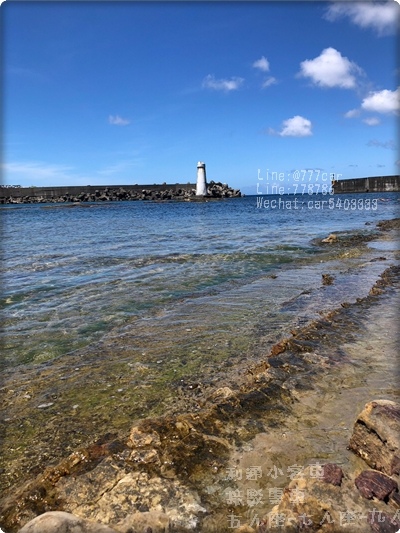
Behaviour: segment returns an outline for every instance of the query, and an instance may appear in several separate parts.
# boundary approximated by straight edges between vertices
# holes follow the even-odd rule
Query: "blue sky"
[[[277,171],[289,178],[295,169],[324,172],[346,178],[398,174],[399,166],[397,125],[399,112],[398,65],[396,55],[400,7],[397,3],[261,2],[13,2],[9,0],[1,6],[3,44],[3,183],[26,186],[195,182],[197,160],[206,162],[208,180],[223,181],[248,193],[255,192],[258,176]]]

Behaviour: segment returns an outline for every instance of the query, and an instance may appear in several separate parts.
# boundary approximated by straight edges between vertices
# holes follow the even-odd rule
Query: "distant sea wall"
[[[346,193],[384,192],[400,192],[400,176],[396,176],[383,176],[340,180],[333,182],[333,189],[335,194]]]
[[[89,202],[136,200],[170,200],[174,199],[189,200],[195,197],[196,185],[192,183],[180,184],[165,184],[142,185],[85,186],[45,187],[15,187],[4,186],[0,187],[0,204],[43,203]],[[207,188],[208,198],[220,198],[241,197],[241,192],[219,182],[210,181]]]
[[[85,195],[99,197],[111,191],[116,192],[123,191],[141,193],[142,190],[150,190],[156,192],[160,192],[164,190],[171,190],[175,192],[179,189],[189,191],[195,187],[195,184],[188,183],[186,184],[165,184],[159,185],[117,185],[71,186],[49,187],[0,187],[0,199],[9,198],[32,198],[50,200],[57,198],[68,197],[77,197],[81,195]]]

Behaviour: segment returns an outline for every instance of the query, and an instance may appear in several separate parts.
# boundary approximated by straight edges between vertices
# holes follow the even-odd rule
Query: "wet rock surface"
[[[370,499],[375,498],[382,501],[387,501],[392,493],[398,492],[398,485],[393,479],[378,471],[371,470],[367,470],[362,472],[355,480],[355,484],[361,495],[365,498]]]
[[[357,490],[354,483],[354,472],[345,472],[341,487],[325,483],[323,478],[315,477],[309,467],[304,470],[288,485],[280,502],[263,521],[266,525],[264,531],[273,531],[278,530],[290,533],[304,530],[309,531],[324,531],[339,532],[343,531],[360,532],[376,531],[382,533],[386,531],[396,533],[400,526],[400,516],[395,505],[381,501],[375,498],[371,501],[363,497]],[[324,464],[320,468],[324,471]],[[263,531],[260,527],[259,531]]]
[[[377,227],[382,231],[389,231],[394,229],[396,230],[400,230],[400,218],[396,218],[391,220],[386,220],[378,222]]]
[[[388,475],[396,474],[400,474],[400,406],[393,402],[382,400],[369,403],[357,418],[349,445],[350,449],[360,456],[371,468],[378,470]]]
[[[323,476],[322,478],[324,482],[329,483],[336,486],[340,486],[342,482],[343,476],[343,472],[341,468],[337,465],[333,464],[325,464],[323,468]]]
[[[398,476],[389,476],[378,470],[364,470],[359,473],[357,469],[341,469],[338,465],[326,464],[316,469],[310,466],[301,471],[285,489],[281,500],[263,520],[267,526],[265,532],[279,526],[279,517],[281,517],[281,531],[296,532],[303,529],[310,531],[345,531],[364,532],[368,531],[396,533],[400,526],[400,516],[398,500]],[[362,418],[374,408],[374,424],[383,428],[387,418],[385,411],[389,408],[396,412],[400,407],[399,403],[377,400],[367,404],[355,423],[355,432]],[[391,418],[391,432],[400,434],[400,420]],[[385,468],[385,461],[377,460],[375,464]],[[376,406],[385,407],[379,410]],[[377,450],[375,458],[380,454]]]
[[[35,518],[22,528],[19,533],[117,533],[116,530],[104,525],[79,518],[69,513],[53,511],[54,512],[48,512]]]
[[[396,218],[394,219],[381,221],[376,224],[376,228],[367,232],[351,231],[343,231],[330,234],[324,238],[318,238],[313,241],[315,245],[320,245],[334,249],[348,248],[357,245],[365,244],[373,240],[378,236],[383,234],[386,232],[394,231],[398,233],[400,226],[400,218]],[[384,257],[374,259],[375,261],[380,260],[384,260]]]

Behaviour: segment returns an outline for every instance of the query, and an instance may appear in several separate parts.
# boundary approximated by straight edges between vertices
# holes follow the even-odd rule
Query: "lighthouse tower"
[[[198,162],[197,167],[197,177],[196,192],[196,196],[206,196],[207,194],[207,189],[206,174],[205,163],[203,162]]]

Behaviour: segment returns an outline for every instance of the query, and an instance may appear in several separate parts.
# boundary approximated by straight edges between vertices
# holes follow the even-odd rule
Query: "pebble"
[[[55,404],[52,402],[48,402],[50,403],[39,404],[41,405],[37,406],[38,409],[44,409],[52,406]]]

